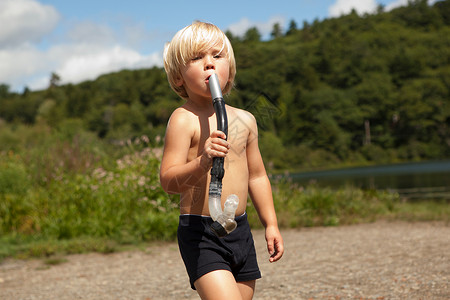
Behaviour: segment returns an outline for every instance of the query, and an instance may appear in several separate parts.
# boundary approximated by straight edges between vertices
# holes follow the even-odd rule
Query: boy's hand
[[[278,261],[282,256],[284,252],[284,243],[278,228],[276,227],[267,227],[265,233],[267,244],[267,248],[270,256],[269,259],[270,263]]]
[[[214,157],[225,157],[227,154],[230,148],[230,144],[226,139],[226,135],[221,131],[217,130],[213,132],[212,132],[210,136],[205,142],[204,148],[203,155],[206,155],[207,158],[211,159]]]

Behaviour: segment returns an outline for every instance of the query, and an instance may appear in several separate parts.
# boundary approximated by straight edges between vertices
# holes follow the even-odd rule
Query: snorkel
[[[221,203],[222,185],[222,179],[224,175],[224,158],[220,157],[214,157],[211,172],[211,179],[209,189],[209,200],[208,202],[210,214],[214,222],[211,226],[211,230],[219,237],[223,237],[232,232],[237,226],[235,219],[235,214],[239,201],[237,195],[231,194],[224,203],[224,210],[222,211]],[[217,121],[217,129],[225,133],[226,137],[228,134],[228,122],[224,99],[222,93],[217,75],[214,72],[209,79],[209,86],[211,93],[212,99]]]

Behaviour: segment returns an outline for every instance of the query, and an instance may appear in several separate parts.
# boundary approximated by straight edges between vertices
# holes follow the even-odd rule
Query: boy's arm
[[[188,162],[188,155],[192,138],[194,133],[193,123],[186,113],[179,109],[174,112],[170,119],[166,130],[164,151],[160,169],[160,178],[161,184],[164,190],[169,193],[180,193],[196,185],[201,178],[206,175],[212,164],[212,157],[217,156],[225,156],[228,151],[228,147],[220,147],[225,135],[221,132],[217,131],[212,133],[206,142],[202,154]]]
[[[268,251],[270,255],[269,262],[274,262],[280,259],[284,252],[284,244],[278,226],[273,200],[271,187],[258,146],[258,135],[256,121],[252,115],[250,126],[250,131],[247,146],[247,158],[249,173],[249,193],[256,210],[262,223],[265,228],[265,235],[267,243]]]

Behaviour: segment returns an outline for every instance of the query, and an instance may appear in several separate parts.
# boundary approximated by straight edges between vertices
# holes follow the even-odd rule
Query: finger
[[[275,262],[279,260],[283,255],[284,251],[284,247],[283,244],[276,241],[275,244],[275,251],[274,253],[269,259],[270,262]]]
[[[268,239],[267,242],[267,249],[270,256],[271,257],[275,254],[274,243],[273,239]]]
[[[227,151],[230,147],[230,143],[225,140],[219,138],[215,140],[216,144],[217,145],[221,147],[222,149]]]
[[[226,137],[225,133],[219,130],[215,130],[211,135],[212,137],[216,137],[220,138],[224,140],[226,139]]]
[[[221,151],[216,150],[212,150],[211,153],[211,157],[222,157],[222,158],[226,157],[227,153],[225,153]]]
[[[220,137],[215,137],[217,138],[211,138],[211,144],[213,144],[217,146],[221,146],[227,149],[231,148],[230,147],[230,143],[226,140]]]
[[[229,149],[229,144],[225,142],[222,140],[214,140],[214,143],[211,144],[211,149],[217,152],[220,152],[224,154],[227,154]]]

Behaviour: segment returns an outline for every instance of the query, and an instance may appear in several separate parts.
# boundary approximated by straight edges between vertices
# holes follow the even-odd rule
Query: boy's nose
[[[211,58],[206,58],[205,64],[205,68],[206,70],[215,69],[214,62],[213,64],[213,59]]]

